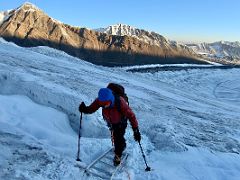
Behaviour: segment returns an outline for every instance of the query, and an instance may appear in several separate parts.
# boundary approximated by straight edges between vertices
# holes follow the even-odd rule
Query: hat
[[[99,101],[103,101],[101,102],[106,101],[111,101],[111,105],[115,104],[114,103],[114,96],[112,92],[109,88],[101,88],[98,93],[98,97]]]

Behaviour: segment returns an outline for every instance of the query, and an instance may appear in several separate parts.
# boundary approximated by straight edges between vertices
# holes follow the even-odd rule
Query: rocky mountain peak
[[[119,23],[117,24],[108,26],[107,28],[101,28],[96,30],[102,32],[103,32],[108,34],[122,36],[126,35],[129,36],[138,36],[140,32],[140,30],[129,25]]]
[[[169,43],[168,40],[159,34],[154,32],[152,32],[137,28],[134,27],[129,25],[118,23],[120,24],[111,25],[105,28],[94,29],[97,31],[105,33],[111,35],[126,36],[130,36],[138,39],[142,41],[151,45],[161,46],[167,43]]]
[[[18,7],[18,8],[10,10],[4,12],[0,12],[0,26],[4,21],[8,21],[8,19],[12,19],[9,21],[15,21],[15,23],[20,23],[25,20],[28,19],[29,19],[29,17],[34,15],[35,18],[31,18],[34,19],[39,16],[42,15],[46,15],[43,11],[33,4],[28,2],[25,2],[25,3]]]
[[[108,26],[107,28],[103,28],[97,29],[95,30],[97,31],[108,34],[109,35],[128,36],[133,37],[150,45],[157,46],[166,50],[166,51],[170,51],[172,50],[177,51],[181,51],[187,54],[193,54],[195,53],[191,49],[186,46],[182,44],[178,44],[177,42],[172,42],[167,39],[161,35],[155,32],[151,31],[152,32],[134,27],[129,25],[118,23],[120,24],[112,25]]]
[[[33,4],[29,2],[25,2],[25,3],[21,5],[18,9],[18,10],[21,9],[27,11],[42,11],[42,10],[38,8],[38,7]]]
[[[173,45],[164,37],[156,33],[134,28],[128,25],[119,24],[109,27],[107,33],[98,32],[87,29],[71,26],[60,22],[50,17],[37,7],[31,3],[24,3],[23,5],[9,13],[8,18],[3,21],[0,25],[0,36],[9,41],[12,41],[21,46],[47,46],[64,51],[71,55],[76,56],[84,60],[103,65],[126,65],[147,64],[183,62],[190,62],[203,63],[197,59],[192,51],[179,46]]]

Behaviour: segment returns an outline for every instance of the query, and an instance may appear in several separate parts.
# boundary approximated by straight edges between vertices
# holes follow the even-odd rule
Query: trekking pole
[[[78,148],[77,157],[76,161],[81,161],[79,155],[80,157],[80,145],[81,131],[82,117],[82,113],[81,111],[80,120],[79,130],[78,137]]]
[[[146,167],[145,171],[151,171],[151,169],[147,164],[145,155],[143,151],[143,149],[141,145],[140,141],[138,141],[142,154]]]
[[[111,130],[111,136],[112,146],[114,146],[114,141],[113,130]]]

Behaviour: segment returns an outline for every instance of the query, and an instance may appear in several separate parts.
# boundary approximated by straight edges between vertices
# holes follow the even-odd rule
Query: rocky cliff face
[[[145,42],[138,38],[130,36],[112,35],[83,28],[79,28],[64,24],[50,17],[37,7],[29,3],[25,3],[20,7],[11,11],[9,11],[7,15],[3,17],[0,26],[0,35],[7,40],[12,41],[21,46],[47,46],[62,50],[69,54],[90,62],[97,64],[105,65],[109,66],[122,65],[151,64],[162,63],[205,63],[195,58],[194,53],[176,45],[178,44],[169,44],[163,37],[159,35],[162,43],[157,45],[153,43]]]
[[[96,29],[96,31],[105,33],[111,35],[124,36],[128,36],[133,37],[146,43],[150,45],[153,45],[166,47],[170,44],[169,43],[166,38],[156,33],[147,31],[142,29],[138,29],[128,25],[122,24],[115,24],[117,25],[113,25],[106,27],[108,28],[102,28]]]
[[[150,45],[157,46],[165,49],[168,51],[178,51],[184,54],[194,55],[192,54],[196,53],[190,48],[182,44],[178,44],[177,42],[171,42],[169,41],[164,37],[159,34],[154,32],[150,32],[142,29],[135,28],[131,26],[123,24],[115,24],[117,25],[113,25],[106,27],[108,28],[102,28],[96,29],[96,31],[105,33],[111,35],[124,36],[128,36],[133,37]]]

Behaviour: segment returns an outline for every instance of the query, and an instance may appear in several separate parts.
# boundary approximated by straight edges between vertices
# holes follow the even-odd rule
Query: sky
[[[119,23],[131,25],[132,26],[138,28],[156,32],[171,40],[190,42],[211,42],[223,40],[226,41],[240,41],[240,23],[238,22],[240,18],[240,13],[239,9],[240,5],[240,0],[120,0],[122,1],[106,0],[102,1],[98,0],[70,0],[64,1],[50,0],[27,0],[34,4],[46,13],[53,18],[70,25],[90,28],[91,29],[103,27]],[[0,0],[0,11],[3,11],[16,8],[25,2],[24,0]]]

